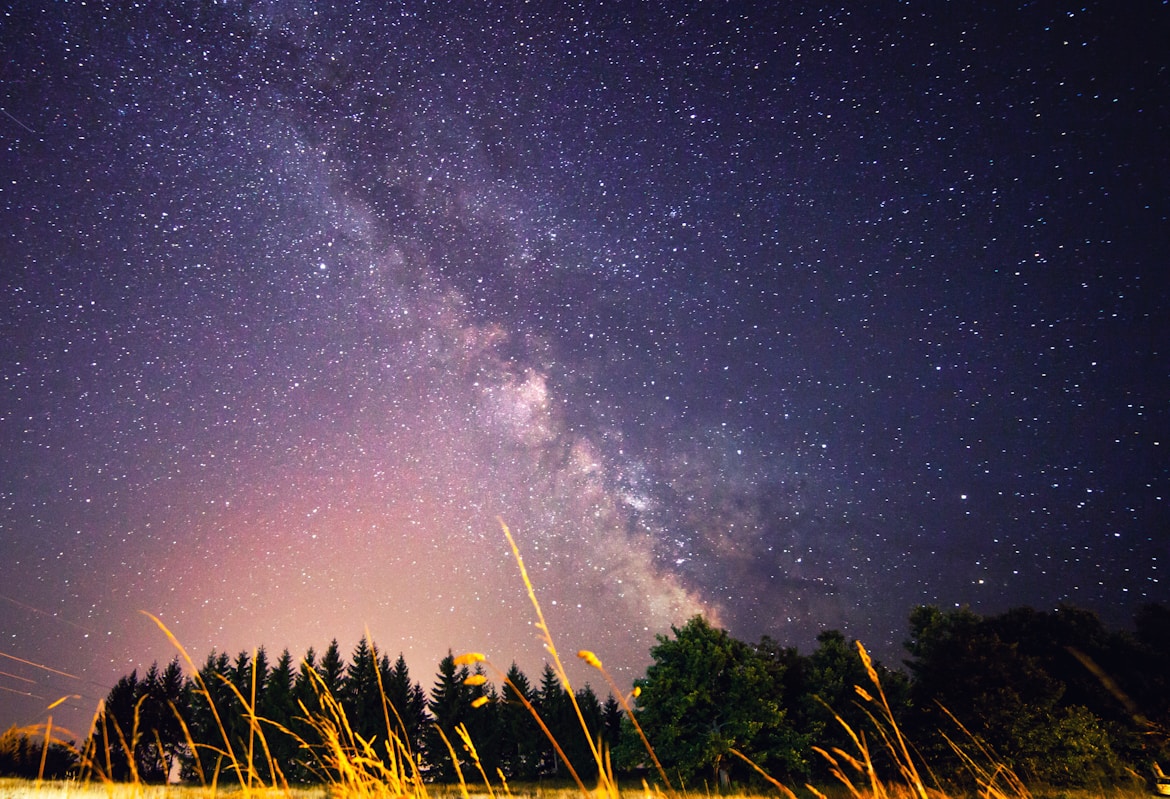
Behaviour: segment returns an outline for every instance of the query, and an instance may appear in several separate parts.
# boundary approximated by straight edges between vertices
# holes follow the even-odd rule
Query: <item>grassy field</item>
[[[110,759],[91,744],[78,754],[84,779],[72,781],[26,780],[0,777],[0,799],[574,799],[700,799],[715,796],[749,799],[780,796],[786,799],[1009,799],[1136,799],[1155,795],[1136,781],[1128,785],[1072,790],[1028,786],[978,742],[973,752],[948,741],[966,765],[972,789],[966,793],[943,792],[931,787],[930,770],[918,761],[898,726],[878,674],[863,645],[856,646],[868,677],[867,686],[856,686],[873,728],[866,733],[853,730],[840,716],[836,717],[855,745],[854,751],[812,749],[827,761],[837,782],[830,785],[782,785],[734,748],[728,752],[748,763],[771,788],[754,793],[712,791],[704,786],[674,787],[620,690],[594,653],[583,650],[576,655],[598,671],[618,696],[659,778],[655,787],[633,780],[623,781],[614,773],[607,751],[591,741],[594,768],[579,775],[522,691],[516,693],[545,733],[573,778],[554,782],[509,784],[487,774],[465,725],[457,725],[453,742],[444,738],[453,758],[460,744],[469,756],[456,784],[427,784],[408,746],[392,734],[378,748],[354,733],[339,700],[320,684],[320,710],[306,718],[321,743],[313,747],[317,774],[329,775],[330,784],[313,787],[290,786],[270,758],[265,764],[265,729],[251,700],[229,683],[236,698],[252,720],[246,754],[236,751],[217,716],[223,740],[223,771],[200,772],[203,785],[157,785],[140,782],[135,770],[130,783],[115,783],[101,775],[111,773],[101,765]],[[564,667],[516,545],[505,525],[504,531],[519,567],[547,653],[562,684],[568,684]],[[184,648],[158,619],[154,619],[196,676],[196,691],[214,708],[211,692]],[[894,765],[884,779],[879,777],[871,755],[878,751]],[[456,666],[486,662],[482,653],[467,653],[455,659]],[[219,783],[220,774],[233,774],[250,787]],[[568,694],[584,730],[586,724],[572,692]],[[482,684],[484,676],[475,674],[464,682]],[[188,752],[199,749],[188,733]],[[118,732],[124,743],[138,738]],[[278,775],[266,784],[259,774]]]
[[[209,789],[188,786],[140,785],[105,785],[98,783],[58,782],[42,782],[14,779],[0,779],[0,799],[207,799],[212,796],[216,799],[342,799],[336,790],[323,786],[307,788],[241,790],[221,787],[213,792]],[[1041,790],[1028,794],[1035,799],[1144,799],[1154,794],[1142,789],[1117,787],[1092,790]],[[572,799],[581,795],[575,786],[514,785],[508,795],[517,799]],[[427,786],[426,796],[430,799],[493,799],[492,794],[469,787],[465,791],[459,785],[441,786]],[[663,799],[664,793],[631,787],[621,792],[627,799]],[[855,796],[842,786],[826,786],[819,789],[827,799],[844,799]],[[912,791],[890,788],[888,793],[865,792],[865,796],[896,798],[915,795]],[[778,792],[766,794],[719,794],[730,799],[774,799]],[[959,794],[945,794],[929,791],[929,799],[962,799]],[[713,795],[706,792],[688,792],[685,799],[701,799]],[[795,794],[803,798],[816,796],[809,789],[800,787]],[[987,793],[974,793],[971,797],[984,797]]]

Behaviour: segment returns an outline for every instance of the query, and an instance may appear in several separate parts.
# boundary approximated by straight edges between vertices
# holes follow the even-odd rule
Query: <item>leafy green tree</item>
[[[1065,647],[1058,647],[1060,623],[1029,609],[1018,609],[1002,616],[984,619],[966,610],[944,612],[934,607],[920,607],[911,613],[911,638],[906,647],[914,659],[908,662],[912,674],[913,726],[925,744],[927,759],[937,766],[950,762],[950,752],[940,744],[930,749],[937,728],[954,730],[941,708],[945,708],[1027,781],[1070,786],[1091,784],[1118,776],[1121,766],[1098,717],[1084,706],[1066,699],[1068,685],[1057,676],[1070,673]],[[1094,628],[1082,618],[1074,621],[1084,631]],[[958,767],[952,762],[952,778],[960,778]],[[1080,642],[1093,648],[1087,637]],[[1075,679],[1085,678],[1077,671]]]
[[[1126,697],[1114,696],[1116,703],[1124,706],[1129,720],[1141,733],[1144,742],[1143,751],[1134,751],[1134,757],[1146,761],[1154,760],[1163,763],[1170,763],[1170,669],[1164,667],[1170,661],[1170,605],[1148,603],[1139,608],[1134,618],[1135,632],[1132,646],[1126,654],[1128,664],[1122,686],[1127,693]]]
[[[681,628],[673,628],[674,638],[660,636],[651,651],[653,661],[644,677],[634,683],[642,691],[637,699],[637,718],[668,773],[685,784],[708,779],[711,785],[727,786],[733,770],[739,770],[729,751],[735,748],[758,762],[785,759],[785,713],[779,702],[782,686],[777,683],[773,667],[753,649],[697,615]]]
[[[873,729],[868,714],[873,708],[863,703],[855,689],[859,686],[873,695],[874,688],[859,654],[856,640],[848,641],[840,631],[826,630],[817,636],[818,647],[805,661],[802,678],[804,695],[801,712],[807,727],[802,731],[821,748],[830,752],[834,747],[849,751],[855,748],[842,722],[855,732],[872,735]],[[874,663],[882,688],[898,722],[903,723],[908,707],[908,681],[903,673],[891,671],[879,663]],[[882,747],[876,747],[870,752],[876,764],[885,773],[892,774],[894,765],[888,758],[889,751]],[[812,772],[822,778],[829,776],[822,758],[812,761]]]

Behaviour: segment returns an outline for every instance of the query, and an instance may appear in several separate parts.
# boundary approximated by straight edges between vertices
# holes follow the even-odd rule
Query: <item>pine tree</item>
[[[621,738],[622,721],[624,716],[622,708],[618,700],[610,692],[602,707],[602,738],[605,745],[611,752],[617,747]]]
[[[239,651],[232,665],[229,678],[233,688],[226,703],[227,711],[221,706],[221,718],[227,729],[237,763],[243,765],[253,762],[262,751],[260,743],[256,739],[251,720],[249,708],[263,698],[265,683],[267,679],[267,659],[264,649],[260,646],[254,659],[247,651]],[[243,783],[248,775],[236,772],[233,776]]]
[[[333,639],[323,656],[317,670],[320,675],[324,690],[334,697],[339,699],[346,670],[346,666],[340,654],[339,644],[336,639]]]
[[[223,733],[208,701],[208,694],[225,727],[237,712],[238,704],[229,686],[232,671],[230,659],[226,653],[216,653],[213,649],[198,672],[198,679],[190,678],[187,685],[187,691],[190,697],[188,725],[191,737],[196,746],[196,752],[187,752],[183,762],[182,775],[185,779],[209,779],[223,764],[223,754],[226,745]]]
[[[429,721],[427,714],[427,699],[425,693],[419,684],[411,681],[409,671],[401,653],[393,667],[383,673],[383,687],[386,699],[390,706],[389,711],[391,724],[396,733],[417,760],[423,749],[423,733]]]
[[[189,694],[178,656],[175,656],[169,663],[159,679],[156,691],[151,693],[150,699],[155,708],[155,721],[154,732],[156,745],[161,747],[160,758],[165,769],[159,776],[162,781],[168,779],[174,766],[181,763],[188,746],[180,719],[185,719],[189,713]]]
[[[169,710],[166,706],[162,682],[162,674],[156,660],[150,666],[138,687],[136,704],[137,708],[136,739],[133,746],[138,777],[142,782],[157,783],[164,781],[168,773],[168,769],[164,753],[158,742],[158,732],[165,718],[164,714],[170,715]]]
[[[311,747],[319,746],[319,736],[315,728],[305,718],[321,711],[319,676],[320,670],[315,649],[310,646],[303,658],[293,682],[292,698],[296,709],[290,729],[303,741]],[[286,775],[290,780],[298,782],[308,782],[320,779],[322,775],[317,771],[315,757],[303,754],[295,759],[295,767]]]
[[[567,691],[562,686],[554,669],[547,662],[542,671],[540,684],[533,703],[552,736],[563,746],[568,735],[580,735],[580,729],[572,713]],[[539,767],[539,773],[543,775],[560,774],[564,772],[564,766],[551,743],[546,738],[541,744],[541,755]]]
[[[513,661],[507,673],[502,692],[500,712],[501,762],[506,775],[512,780],[532,780],[538,776],[542,749],[547,741],[524,701],[531,703],[535,698],[528,679]]]
[[[136,670],[118,680],[107,696],[95,724],[92,740],[93,759],[96,766],[106,778],[115,781],[128,781],[132,776],[137,765],[132,760],[132,753],[136,730],[136,706],[140,693],[139,682]]]
[[[488,775],[494,775],[500,766],[502,753],[501,738],[502,724],[500,714],[500,699],[494,686],[487,680],[487,676],[482,664],[476,664],[472,676],[474,685],[469,686],[468,694],[469,710],[464,723],[479,756],[482,767]]]
[[[453,656],[450,652],[440,663],[428,708],[433,719],[433,725],[427,729],[425,755],[428,776],[439,781],[451,782],[458,777],[444,738],[460,753],[462,747],[454,730],[457,725],[464,722],[470,709],[470,693],[465,681],[469,675],[467,667],[456,668]]]
[[[297,755],[299,746],[297,742],[287,730],[292,729],[293,721],[298,714],[294,697],[294,676],[291,653],[285,648],[269,673],[262,701],[258,704],[258,714],[265,722],[264,727],[267,743],[274,762],[287,779],[295,776]],[[266,781],[271,782],[272,775],[266,775]]]
[[[585,775],[596,768],[592,747],[597,745],[601,736],[602,718],[602,706],[592,688],[588,684],[575,692],[578,707],[585,722],[586,731],[582,731],[581,722],[570,706],[565,708],[564,715],[562,737],[558,739],[578,774]]]
[[[355,648],[340,689],[340,699],[351,729],[364,740],[371,741],[376,737],[386,738],[386,728],[379,682],[376,650],[371,642],[364,636]]]

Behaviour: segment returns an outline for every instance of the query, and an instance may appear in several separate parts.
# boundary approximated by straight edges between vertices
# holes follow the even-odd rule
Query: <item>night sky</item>
[[[654,637],[700,611],[744,641],[766,634],[809,652],[820,629],[839,628],[896,664],[912,606],[968,606],[981,613],[1073,603],[1124,627],[1140,603],[1170,600],[1170,222],[1170,5],[1157,2],[1058,3],[812,2],[345,2],[12,3],[0,20],[0,724],[43,722],[53,699],[75,694],[53,717],[81,729],[116,678],[175,653],[141,609],[158,614],[192,653],[324,649],[335,636],[347,657],[365,631],[427,688],[443,655],[473,649],[537,675],[544,661],[523,586],[496,517],[513,529],[563,652],[592,648],[625,684],[643,672]]]

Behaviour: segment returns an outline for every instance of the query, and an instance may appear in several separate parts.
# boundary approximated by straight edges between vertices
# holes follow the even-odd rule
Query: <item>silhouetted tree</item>
[[[323,689],[335,698],[340,698],[342,685],[346,671],[346,666],[341,656],[339,645],[336,639],[333,639],[323,655],[317,670],[321,678]]]
[[[488,680],[482,664],[477,664],[471,675],[475,684],[469,686],[467,698],[470,709],[465,719],[464,723],[485,771],[489,776],[494,775],[501,764],[502,752],[501,738],[502,724],[500,713],[500,699],[493,685]],[[458,749],[462,746],[453,740]]]
[[[943,706],[1026,780],[1059,785],[1082,785],[1117,776],[1121,767],[1100,719],[1083,705],[1064,702],[1067,685],[1055,676],[1070,665],[1055,663],[1050,621],[1030,610],[1020,610],[986,620],[967,610],[944,611],[922,606],[911,613],[911,637],[906,647],[914,659],[907,661],[913,676],[911,694],[916,711],[915,726],[920,733],[932,733],[935,728],[955,729],[939,708]],[[948,748],[926,744],[927,758],[936,764],[951,762]],[[929,742],[938,737],[924,734],[917,736]],[[1060,660],[1069,655],[1061,650]],[[1034,635],[1038,640],[1024,643]]]
[[[189,678],[187,688],[189,697],[188,728],[196,748],[194,752],[187,752],[183,759],[182,772],[184,779],[208,781],[222,770],[228,745],[224,735],[232,715],[238,715],[238,705],[230,687],[232,671],[230,659],[226,653],[217,653],[213,650],[198,671],[198,679]]]
[[[129,674],[119,679],[107,696],[97,717],[91,743],[96,768],[107,778],[114,781],[127,781],[133,777],[137,766],[132,755],[137,733],[137,702],[141,695],[136,669]]]
[[[314,648],[310,647],[302,659],[293,682],[293,700],[297,708],[291,724],[292,731],[312,749],[308,752],[304,751],[299,752],[289,776],[291,780],[298,782],[311,782],[320,780],[325,777],[317,765],[317,756],[320,752],[317,730],[308,722],[307,717],[321,712],[319,668],[317,654]]]
[[[465,721],[470,710],[471,694],[465,681],[470,674],[466,666],[456,668],[453,656],[450,652],[440,663],[428,706],[433,722],[426,735],[425,759],[428,776],[439,781],[453,781],[458,777],[447,744],[451,745],[458,755],[462,748],[454,730],[457,725]]]
[[[181,755],[185,753],[188,744],[179,718],[185,718],[188,712],[188,700],[184,677],[177,655],[162,672],[154,662],[138,687],[139,722],[136,755],[139,778],[147,782],[164,782],[169,778],[172,768],[179,764]]]
[[[344,709],[351,729],[364,740],[369,741],[379,738],[385,742],[387,735],[386,722],[382,704],[382,698],[379,682],[377,655],[373,643],[363,637],[354,649],[340,689],[340,700]]]
[[[67,778],[79,763],[74,746],[58,741],[50,742],[46,753],[43,737],[38,739],[13,726],[0,735],[0,777],[15,777],[27,779],[38,779],[59,780]]]
[[[417,763],[423,749],[423,735],[428,723],[426,694],[419,684],[411,680],[409,670],[401,653],[392,668],[383,676],[383,685],[386,699],[391,706],[390,719],[395,731],[408,747]]]
[[[618,700],[610,692],[602,706],[602,741],[611,752],[617,747],[621,739],[622,723],[624,713]]]
[[[523,701],[533,702],[535,698],[528,679],[513,661],[507,673],[500,700],[500,713],[501,763],[506,775],[512,780],[533,780],[538,776],[542,752],[548,742]]]
[[[564,743],[575,731],[572,725],[576,724],[569,702],[568,695],[551,665],[546,663],[542,669],[540,683],[535,692],[533,704],[552,736],[564,747]],[[542,775],[568,775],[551,742],[545,736],[540,740],[541,756],[537,772]],[[576,734],[579,734],[579,724],[576,728]]]
[[[271,756],[273,761],[285,779],[294,779],[298,776],[296,762],[300,745],[293,735],[292,730],[298,710],[295,704],[294,691],[295,676],[291,654],[286,647],[281,653],[268,675],[264,693],[257,709]],[[268,773],[266,763],[260,777],[269,783],[274,775]]]

